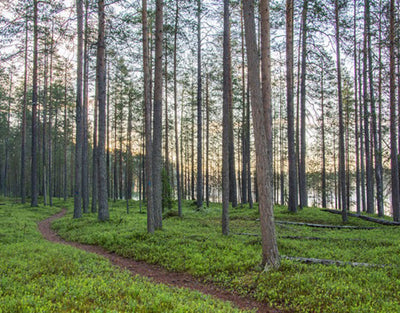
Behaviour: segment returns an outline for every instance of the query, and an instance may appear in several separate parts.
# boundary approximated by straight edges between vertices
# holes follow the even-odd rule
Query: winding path
[[[89,245],[73,242],[65,241],[51,229],[51,222],[65,215],[67,209],[63,209],[62,211],[38,223],[38,228],[44,238],[52,242],[69,245],[82,250],[100,255],[110,260],[112,264],[126,270],[130,271],[132,275],[139,275],[150,278],[153,282],[165,284],[171,286],[189,288],[214,297],[224,301],[230,301],[237,307],[241,309],[257,309],[258,312],[274,313],[281,312],[263,303],[259,302],[251,298],[241,296],[235,292],[231,292],[220,288],[213,284],[209,283],[203,283],[194,277],[186,273],[170,272],[160,266],[138,261],[120,256],[114,253],[110,252],[99,246]]]

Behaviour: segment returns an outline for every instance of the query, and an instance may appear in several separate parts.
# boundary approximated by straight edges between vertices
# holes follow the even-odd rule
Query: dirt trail
[[[126,258],[107,251],[103,248],[98,246],[82,244],[81,243],[65,241],[51,229],[51,222],[65,215],[67,209],[63,209],[62,211],[38,223],[38,227],[44,238],[52,242],[69,245],[88,252],[95,253],[109,259],[111,263],[122,268],[130,271],[134,275],[139,275],[150,278],[153,282],[160,283],[172,286],[179,287],[189,288],[225,301],[230,301],[237,307],[243,309],[256,309],[260,312],[273,313],[281,312],[280,311],[270,307],[266,304],[262,303],[250,298],[241,296],[234,292],[224,290],[210,283],[203,283],[194,277],[186,273],[182,273],[170,272],[160,266],[147,263]]]

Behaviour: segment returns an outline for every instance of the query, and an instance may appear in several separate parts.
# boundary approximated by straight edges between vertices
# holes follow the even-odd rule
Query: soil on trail
[[[108,251],[101,247],[92,245],[81,244],[81,243],[65,241],[51,229],[51,222],[65,215],[67,209],[63,209],[62,211],[38,223],[38,227],[44,238],[52,242],[69,245],[85,251],[98,254],[110,260],[112,264],[130,271],[132,275],[140,275],[149,278],[151,281],[177,287],[189,288],[225,301],[230,301],[237,307],[241,309],[257,309],[257,312],[276,313],[280,311],[270,307],[267,304],[259,302],[251,298],[241,296],[236,293],[222,289],[210,283],[202,283],[196,278],[186,273],[170,272],[160,266],[130,259],[120,256]]]

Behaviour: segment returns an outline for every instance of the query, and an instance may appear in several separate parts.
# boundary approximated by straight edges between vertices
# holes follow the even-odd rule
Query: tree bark
[[[326,176],[326,157],[325,134],[325,105],[324,100],[325,102],[324,83],[324,71],[325,69],[323,57],[321,59],[322,63],[321,72],[321,129],[322,151],[322,171],[321,175],[322,203],[322,207],[326,208],[327,207]]]
[[[73,218],[81,218],[82,216],[82,155],[82,129],[83,125],[82,120],[82,78],[83,36],[83,0],[76,0],[77,12],[77,32],[78,36],[77,43],[77,80],[76,103],[76,131],[75,154],[75,171],[74,194],[74,211]]]
[[[37,154],[38,139],[37,128],[37,113],[38,91],[38,26],[37,22],[38,18],[38,0],[33,0],[34,10],[34,35],[33,60],[32,97],[32,135],[31,158],[31,207],[38,207],[38,178],[37,167],[38,169]]]
[[[178,213],[179,217],[182,217],[182,201],[181,180],[180,165],[180,161],[178,129],[178,116],[177,109],[178,111],[177,86],[177,37],[178,33],[179,11],[179,2],[180,1],[176,0],[175,20],[174,33],[174,58],[173,62],[174,62],[173,68],[174,84],[174,126],[175,136],[176,170],[177,189],[178,207]]]
[[[153,108],[154,112],[153,125],[153,158],[152,162],[153,168],[153,173],[154,219],[155,229],[162,229],[162,184],[161,180],[162,158],[161,152],[162,150],[162,144],[161,142],[162,136],[162,62],[163,46],[162,48],[163,40],[163,0],[156,0],[155,45],[155,63],[154,86],[154,101]]]
[[[307,68],[306,64],[307,60],[307,22],[308,0],[304,0],[303,4],[302,21],[302,43],[301,66],[301,74],[300,81],[301,79],[300,94],[301,97],[300,102],[300,117],[301,121],[300,136],[300,162],[299,166],[300,172],[300,195],[301,207],[308,207],[307,179],[306,174],[306,72]]]
[[[367,79],[368,59],[367,48],[368,50],[367,21],[366,16],[364,16],[364,27],[363,66],[363,90],[364,112],[364,125],[365,147],[365,154],[366,172],[366,176],[367,198],[366,196],[367,212],[373,214],[374,212],[374,206],[373,183],[373,162],[371,152],[371,141],[369,129],[370,125],[369,124],[370,114],[368,108],[368,102],[370,101],[368,93],[368,83]],[[366,0],[365,1],[366,6]]]
[[[357,7],[356,0],[354,0],[354,13],[353,17],[354,21],[353,33],[354,39],[354,51],[353,49],[354,57],[354,98],[355,106],[354,104],[355,112],[355,130],[356,152],[356,182],[356,209],[357,213],[361,213],[361,206],[360,183],[360,148],[359,139],[358,106],[359,105],[358,100],[358,88],[357,57],[357,17],[356,19],[357,13]]]
[[[246,87],[245,80],[246,82],[245,71],[245,50],[244,48],[245,44],[244,33],[243,10],[243,4],[240,11],[241,15],[241,59],[242,73],[241,71],[242,77],[242,133],[241,131],[242,139],[242,171],[241,202],[243,204],[247,204],[248,200],[247,196],[248,192],[247,184],[248,180],[248,172],[247,151],[249,143],[247,140],[247,132],[249,131],[247,127],[247,117],[246,115],[247,111],[246,104],[247,106],[246,99]]]
[[[201,58],[201,7],[202,3],[201,0],[198,0],[197,17],[197,207],[200,208],[203,206],[203,183],[202,148],[202,91],[202,81]]]
[[[26,169],[25,171],[26,165],[26,150],[25,152],[26,144],[26,118],[27,96],[27,87],[28,65],[28,18],[26,18],[25,33],[25,41],[24,64],[24,75],[23,98],[23,110],[22,114],[21,137],[21,183],[20,187],[21,193],[21,203],[25,205],[26,199]]]
[[[147,212],[147,229],[148,233],[153,233],[155,229],[154,220],[153,195],[153,187],[152,180],[153,182],[152,165],[152,138],[151,115],[152,114],[151,103],[150,77],[149,58],[148,28],[147,13],[147,0],[142,0],[142,19],[143,53],[143,66],[144,100],[145,122],[145,131],[146,151],[145,166],[146,188]]]
[[[91,213],[97,213],[98,201],[98,156],[97,152],[98,146],[98,79],[96,75],[94,107],[94,111],[93,134],[93,139],[92,162],[93,162],[92,169],[92,192]],[[107,114],[107,120],[109,117]]]
[[[106,79],[105,56],[105,49],[106,45],[105,40],[105,21],[104,0],[98,0],[98,32],[97,65],[98,99],[99,114],[97,155],[98,163],[98,219],[101,221],[109,220],[109,216],[107,190],[107,183],[105,151],[105,142],[106,114],[105,110],[106,106]]]
[[[82,140],[83,138],[82,147],[82,208],[84,213],[88,213],[89,207],[89,176],[88,143],[88,92],[89,59],[88,45],[89,43],[88,15],[89,5],[89,0],[85,0],[85,8],[84,45],[83,58],[84,62],[83,73],[83,96],[82,119]]]
[[[297,158],[295,149],[294,130],[294,120],[293,97],[293,0],[287,0],[286,3],[286,78],[287,86],[286,84],[287,92],[287,116],[288,148],[289,182],[289,198],[288,207],[290,211],[297,212],[298,195],[297,186],[297,171],[296,160]]]
[[[338,96],[339,124],[339,175],[340,193],[342,201],[342,218],[343,222],[347,222],[346,192],[345,159],[344,134],[343,111],[342,91],[341,70],[340,47],[340,41],[339,18],[339,5],[338,0],[335,0],[335,21],[336,43],[337,72]]]
[[[229,218],[230,178],[229,164],[230,160],[229,155],[229,122],[230,116],[229,112],[230,102],[232,101],[231,94],[232,83],[231,72],[231,56],[230,33],[230,19],[229,0],[224,0],[224,21],[223,44],[223,133],[222,140],[223,138],[222,147],[222,235],[229,235]]]
[[[273,185],[272,126],[271,80],[270,45],[269,8],[269,0],[260,0],[261,30],[261,61],[262,89],[260,82],[260,71],[254,19],[254,3],[252,0],[243,2],[248,67],[251,102],[252,106],[256,152],[257,182],[257,188],[259,195],[259,205],[262,245],[262,265],[266,268],[275,268],[279,267],[280,260],[276,240],[274,219],[273,212]]]
[[[381,218],[384,214],[383,199],[382,162],[382,152],[380,149],[378,139],[378,132],[375,100],[373,78],[372,49],[371,41],[370,18],[370,0],[365,0],[365,11],[367,39],[368,73],[369,84],[370,92],[371,112],[372,122],[372,128],[373,142],[375,158],[375,178],[376,184],[377,204],[378,214]]]
[[[389,31],[390,51],[390,136],[391,152],[390,156],[391,160],[391,171],[392,205],[393,218],[397,223],[400,219],[400,208],[399,185],[399,179],[397,141],[397,128],[396,121],[397,123],[396,108],[396,83],[395,54],[394,52],[395,48],[395,7],[394,0],[390,0],[390,27]]]

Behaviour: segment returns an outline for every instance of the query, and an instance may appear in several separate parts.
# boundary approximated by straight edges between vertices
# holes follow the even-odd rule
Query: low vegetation
[[[267,302],[276,307],[298,312],[400,312],[400,306],[400,228],[374,224],[351,216],[347,225],[377,227],[373,229],[324,229],[297,225],[277,224],[278,241],[280,253],[286,256],[328,259],[352,262],[369,263],[371,267],[361,267],[307,264],[282,258],[281,267],[277,270],[263,271],[259,266],[261,260],[258,215],[257,210],[246,207],[231,209],[231,235],[226,237],[221,235],[220,218],[221,210],[220,205],[214,204],[210,207],[199,210],[189,201],[184,204],[184,217],[180,218],[169,212],[164,212],[163,230],[152,235],[146,234],[146,217],[145,210],[140,211],[138,203],[132,201],[130,214],[126,214],[126,203],[118,202],[110,204],[110,214],[111,218],[109,222],[97,222],[97,216],[89,214],[78,220],[71,219],[72,210],[62,219],[54,222],[53,226],[63,237],[69,240],[102,246],[121,255],[148,262],[160,264],[171,271],[184,271],[202,279],[215,282],[226,288],[235,290]],[[289,213],[286,207],[275,207],[276,220],[335,225],[342,225],[341,217],[315,208],[306,208],[295,214]]]
[[[138,277],[131,277],[129,273],[113,266],[105,259],[95,255],[81,251],[71,247],[47,242],[41,238],[36,226],[36,222],[56,213],[59,209],[40,206],[36,208],[14,204],[7,200],[1,198],[0,213],[0,312],[8,313],[19,312],[172,312],[239,312],[230,305],[199,293],[152,283],[146,279]],[[97,224],[99,229],[107,224]],[[87,221],[92,217],[86,216]]]

